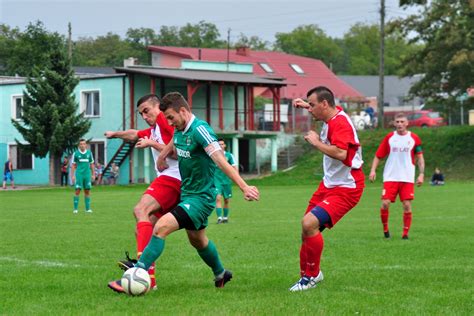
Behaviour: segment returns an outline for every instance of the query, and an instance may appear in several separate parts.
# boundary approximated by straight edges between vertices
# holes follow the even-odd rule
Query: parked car
[[[447,124],[441,116],[439,112],[435,112],[426,110],[420,110],[414,112],[407,115],[409,126],[428,127],[432,127],[443,126]]]

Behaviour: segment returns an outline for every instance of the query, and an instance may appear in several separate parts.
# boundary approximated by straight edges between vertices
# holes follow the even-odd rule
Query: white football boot
[[[289,287],[289,291],[293,292],[300,291],[309,290],[307,289],[315,288],[319,282],[320,282],[324,279],[322,271],[320,271],[318,275],[315,277],[308,277],[304,276],[298,281],[290,288]]]

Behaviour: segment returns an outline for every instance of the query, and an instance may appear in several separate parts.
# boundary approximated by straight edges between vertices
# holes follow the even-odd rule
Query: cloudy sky
[[[222,38],[226,37],[228,28],[231,28],[231,40],[235,40],[241,32],[248,36],[256,35],[272,43],[276,32],[289,32],[299,25],[306,24],[317,24],[331,37],[342,37],[355,22],[375,23],[379,21],[380,0],[242,0],[153,0],[139,0],[135,1],[113,0],[0,0],[0,22],[22,29],[31,21],[39,20],[43,22],[48,30],[66,34],[68,21],[72,23],[73,38],[88,36],[94,37],[111,32],[124,35],[128,28],[148,27],[157,30],[162,26],[182,26],[189,22],[194,24],[202,20],[214,23],[219,28]],[[398,6],[399,0],[385,0],[388,19],[396,17],[404,17],[418,11],[414,8],[404,10]]]

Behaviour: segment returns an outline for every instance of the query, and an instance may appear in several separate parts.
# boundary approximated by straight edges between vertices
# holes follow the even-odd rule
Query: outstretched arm
[[[379,164],[380,160],[377,156],[374,156],[373,162],[372,163],[371,170],[369,176],[369,180],[372,182],[374,182],[376,178],[376,170]]]
[[[422,153],[419,153],[417,156],[417,163],[419,171],[419,174],[416,182],[417,186],[421,186],[423,184],[424,180],[424,174],[425,164],[424,157]]]
[[[249,186],[241,177],[238,172],[234,167],[229,164],[224,154],[221,150],[217,150],[211,154],[211,158],[216,164],[232,181],[238,185],[240,189],[244,194],[244,198],[249,201],[255,201],[259,200],[259,193],[258,189],[254,186]],[[211,143],[209,146],[214,147]]]
[[[122,131],[107,131],[103,134],[108,138],[120,138],[127,141],[137,141],[138,139],[138,130],[132,129],[128,129],[130,130]]]

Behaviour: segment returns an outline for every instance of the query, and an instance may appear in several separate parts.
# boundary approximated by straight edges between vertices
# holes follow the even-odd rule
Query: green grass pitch
[[[92,214],[85,214],[82,194],[79,214],[72,215],[72,189],[42,189],[0,192],[0,315],[73,315],[94,314],[179,315],[237,315],[404,314],[473,315],[474,183],[458,182],[441,187],[424,186],[416,189],[412,229],[408,241],[401,240],[402,214],[400,201],[392,205],[390,216],[391,239],[385,240],[382,235],[379,213],[381,184],[369,184],[360,203],[332,230],[324,231],[325,243],[322,264],[325,280],[315,289],[299,293],[291,293],[287,290],[298,278],[298,267],[300,239],[300,220],[307,202],[316,186],[260,186],[261,202],[245,202],[235,187],[229,224],[216,225],[213,212],[207,234],[216,243],[224,265],[234,273],[234,279],[223,289],[214,289],[212,273],[188,243],[183,231],[172,234],[167,240],[165,250],[157,265],[158,290],[141,297],[132,297],[116,294],[106,287],[107,282],[121,276],[116,264],[126,249],[135,254],[133,207],[144,190],[145,186],[115,187],[95,187],[92,192]]]

